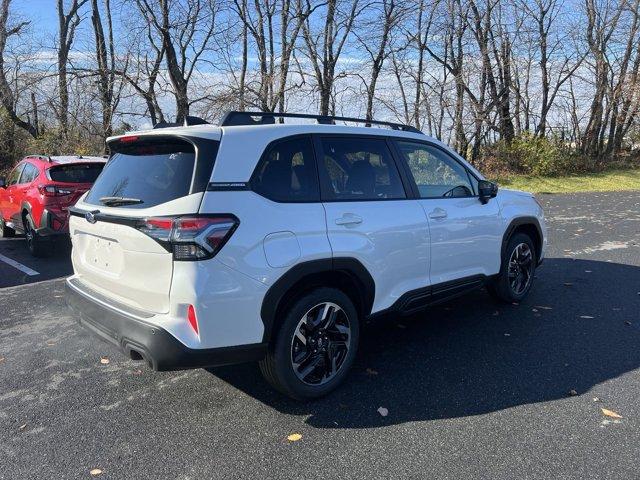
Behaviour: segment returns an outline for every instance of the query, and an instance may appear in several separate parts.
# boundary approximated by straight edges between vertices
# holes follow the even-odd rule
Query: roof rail
[[[182,124],[178,122],[162,122],[156,123],[153,127],[153,129],[168,128],[173,127],[198,125],[209,124],[206,120],[196,116],[185,116],[184,120]]]
[[[399,130],[414,133],[424,134],[413,126],[397,123],[384,121],[363,119],[350,117],[334,116],[294,113],[288,113],[240,111],[230,111],[225,114],[220,123],[221,126],[257,125],[275,124],[275,118],[290,118],[311,119],[316,120],[318,124],[334,125],[336,121],[359,123],[363,123],[368,127],[375,125],[380,125],[389,127],[395,130]]]

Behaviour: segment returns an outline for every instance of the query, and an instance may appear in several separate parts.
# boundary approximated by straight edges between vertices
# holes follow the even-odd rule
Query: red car
[[[50,251],[53,240],[58,236],[68,234],[68,217],[67,208],[75,203],[80,196],[90,188],[104,166],[106,159],[101,157],[69,156],[28,156],[21,160],[6,178],[0,178],[0,237],[12,237],[16,231],[25,234],[29,249],[34,256],[46,255]]]

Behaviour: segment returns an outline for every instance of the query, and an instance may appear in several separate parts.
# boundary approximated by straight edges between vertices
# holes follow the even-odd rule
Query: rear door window
[[[104,166],[102,163],[92,163],[90,164],[82,164],[62,165],[53,167],[48,170],[48,176],[53,181],[67,183],[94,183]]]
[[[320,141],[323,159],[320,163],[320,168],[324,170],[323,175],[330,185],[325,185],[329,200],[375,200],[398,199],[406,198],[405,193],[397,167],[385,140],[378,138],[350,137],[321,137]]]
[[[146,208],[171,201],[189,194],[191,187],[196,159],[196,153],[193,144],[178,138],[166,138],[140,139],[129,144],[120,142],[116,145],[110,145],[112,155],[84,201],[90,204],[114,206],[126,208]]]
[[[20,178],[19,184],[24,184],[31,183],[39,174],[39,169],[32,164],[27,162],[21,175]]]

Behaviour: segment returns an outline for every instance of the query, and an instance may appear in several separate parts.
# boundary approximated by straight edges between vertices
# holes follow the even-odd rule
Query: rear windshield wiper
[[[127,205],[134,204],[139,204],[144,202],[141,199],[124,197],[114,196],[106,196],[99,199],[101,203],[107,206]]]

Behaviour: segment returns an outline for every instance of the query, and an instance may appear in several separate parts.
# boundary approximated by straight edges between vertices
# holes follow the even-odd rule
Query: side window
[[[17,166],[10,174],[7,179],[7,186],[9,186],[17,184],[25,165],[26,164],[22,163]]]
[[[252,189],[257,193],[277,202],[310,202],[319,201],[319,186],[311,137],[296,137],[278,142],[268,149],[257,169],[252,180]]]
[[[329,182],[327,188],[329,199],[338,200],[368,200],[401,199],[406,197],[402,183],[396,166],[385,140],[376,138],[356,137],[325,137],[320,139],[323,153],[323,159],[320,163],[325,172]]]
[[[30,183],[38,176],[39,172],[37,168],[33,165],[29,163],[25,163],[25,166],[20,178],[19,183],[22,184]]]
[[[407,163],[418,188],[420,198],[446,198],[474,196],[477,189],[477,180],[467,172],[466,168],[444,151],[433,146],[417,143],[402,141],[397,141],[398,148]]]

